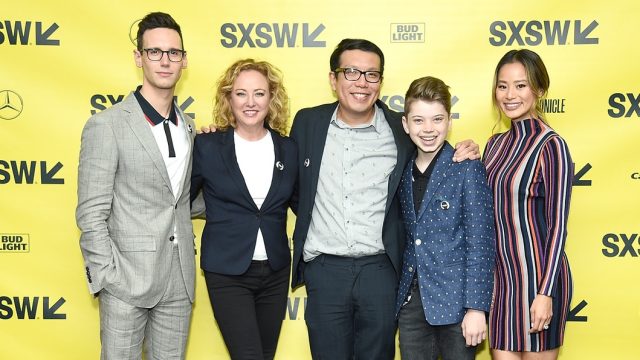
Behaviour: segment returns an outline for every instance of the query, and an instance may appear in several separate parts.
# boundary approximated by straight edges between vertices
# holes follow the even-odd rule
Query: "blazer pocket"
[[[121,236],[117,238],[118,249],[123,252],[129,252],[156,251],[156,244],[154,236],[144,235],[135,235],[133,236]]]
[[[466,262],[464,258],[460,259],[460,258],[456,259],[449,259],[447,260],[442,264],[444,268],[448,268],[457,266],[464,265]]]
[[[429,241],[430,241],[426,246],[432,248],[431,252],[440,267],[448,267],[457,266],[466,262],[466,255],[464,249],[462,248],[457,240],[452,238],[454,235],[447,233],[430,236]]]
[[[447,252],[446,256],[443,261],[442,265],[445,269],[446,268],[463,265],[466,263],[466,256],[462,250],[457,251],[453,250]]]

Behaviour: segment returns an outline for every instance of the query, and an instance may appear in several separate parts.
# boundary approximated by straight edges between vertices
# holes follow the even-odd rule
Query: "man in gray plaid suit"
[[[101,359],[141,359],[143,343],[147,359],[184,359],[194,293],[195,263],[193,234],[189,199],[194,122],[174,102],[174,89],[187,63],[180,27],[170,15],[162,13],[149,13],[138,25],[137,48],[134,52],[135,63],[143,71],[143,83],[123,101],[89,119],[83,130],[78,175],[78,200],[76,219],[81,232],[80,242],[90,292],[99,296],[100,315]]]

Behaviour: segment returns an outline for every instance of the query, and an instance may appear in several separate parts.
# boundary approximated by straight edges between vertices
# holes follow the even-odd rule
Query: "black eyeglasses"
[[[167,54],[169,61],[174,62],[178,62],[182,61],[186,51],[177,49],[173,49],[165,51],[157,48],[146,48],[141,50],[147,53],[147,58],[152,61],[160,61],[165,53]]]
[[[370,83],[377,83],[381,81],[382,77],[381,72],[377,71],[362,71],[358,69],[352,68],[337,68],[333,71],[336,73],[342,72],[346,80],[351,81],[358,81],[363,74],[366,81]]]

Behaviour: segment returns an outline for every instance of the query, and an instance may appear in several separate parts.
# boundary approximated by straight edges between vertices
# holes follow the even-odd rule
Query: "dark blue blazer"
[[[489,311],[492,296],[494,276],[495,242],[494,215],[491,191],[487,184],[486,172],[483,164],[478,160],[456,163],[452,161],[454,149],[446,142],[437,160],[417,215],[413,200],[412,170],[415,158],[406,165],[399,190],[399,194],[406,231],[406,244],[403,257],[403,267],[396,304],[396,315],[410,290],[412,277],[417,275],[425,316],[430,325],[447,325],[461,322],[467,309]]]
[[[301,110],[295,115],[290,135],[298,145],[299,151],[299,174],[297,191],[299,203],[293,239],[294,245],[292,275],[292,289],[304,283],[303,273],[304,265],[302,254],[311,220],[318,182],[321,163],[331,118],[339,102],[335,102]],[[401,121],[401,114],[390,110],[382,101],[378,100],[376,104],[383,110],[385,117],[392,131],[397,148],[397,154],[396,165],[389,178],[388,189],[388,194],[382,231],[382,239],[385,250],[399,277],[404,243],[404,230],[400,217],[400,206],[397,197],[395,196],[405,164],[409,159],[413,146],[409,138],[404,132]]]
[[[207,271],[229,275],[239,275],[244,273],[250,265],[255,248],[258,229],[262,231],[269,263],[273,270],[280,270],[290,265],[291,256],[287,234],[287,211],[290,206],[296,206],[292,197],[298,172],[297,147],[292,139],[282,136],[271,130],[275,154],[271,187],[260,209],[256,206],[247,187],[236,158],[233,128],[229,130],[197,135],[194,144],[192,177],[191,182],[191,196],[192,202],[202,190],[206,211],[206,223],[203,231],[201,245],[201,268]]]

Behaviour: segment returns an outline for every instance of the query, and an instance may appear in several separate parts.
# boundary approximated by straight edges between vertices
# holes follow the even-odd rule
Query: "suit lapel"
[[[452,163],[453,149],[447,142],[444,143],[442,151],[438,157],[435,164],[422,202],[416,219],[420,219],[423,215],[428,204],[431,200],[446,177],[446,173]]]
[[[176,104],[175,106],[178,112],[178,117],[185,123],[184,130],[188,138],[188,147],[187,154],[188,158],[187,163],[184,170],[181,182],[182,186],[181,189],[181,193],[188,196],[191,187],[186,185],[191,183],[187,181],[187,175],[191,175],[193,143],[196,134],[195,129],[195,123],[191,118],[186,116],[180,107]]]
[[[409,214],[411,218],[409,219],[405,219],[406,222],[413,224],[415,224],[416,219],[415,208],[413,198],[413,177],[412,173],[414,160],[411,160],[404,170],[404,174],[402,178],[401,182],[399,186],[400,200],[404,215],[405,214]]]
[[[233,182],[238,188],[243,197],[253,206],[257,208],[253,199],[250,194],[244,178],[238,164],[235,150],[234,133],[233,128],[229,128],[223,135],[221,150],[219,154],[223,163],[227,168],[231,177],[229,180]]]
[[[311,169],[311,185],[310,192],[315,198],[319,177],[320,169],[327,137],[328,131],[331,121],[332,116],[338,106],[336,101],[333,105],[322,109],[326,109],[318,118],[313,120],[313,130],[310,135],[312,144],[310,158],[309,158]]]
[[[172,187],[167,170],[156,141],[151,131],[149,123],[145,120],[145,115],[132,92],[123,102],[123,110],[128,113],[128,117],[127,122],[145,150],[150,157],[154,165],[171,191]]]
[[[283,152],[282,147],[282,138],[271,130],[270,131],[274,147],[275,159],[275,163],[272,170],[273,171],[271,184],[269,190],[261,207],[261,209],[267,209],[270,204],[273,200],[278,192],[284,173],[285,167],[285,161]]]
[[[382,101],[378,100],[376,104],[383,110],[384,116],[392,131],[397,151],[396,160],[396,164],[392,172],[389,177],[388,184],[388,193],[385,210],[385,214],[387,213],[391,205],[393,198],[393,194],[396,193],[408,159],[414,148],[413,144],[409,140],[409,138],[402,127],[400,120],[393,116],[391,114],[387,106]]]

